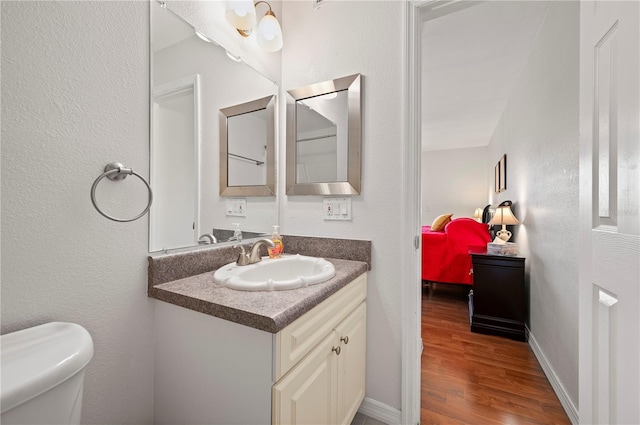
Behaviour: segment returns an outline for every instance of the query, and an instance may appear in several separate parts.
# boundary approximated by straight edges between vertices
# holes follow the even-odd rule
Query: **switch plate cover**
[[[338,220],[347,221],[352,219],[351,198],[323,198],[323,216],[324,220],[336,221]]]
[[[246,217],[246,212],[247,206],[246,199],[242,198],[227,198],[226,201],[226,208],[225,212],[227,216]]]

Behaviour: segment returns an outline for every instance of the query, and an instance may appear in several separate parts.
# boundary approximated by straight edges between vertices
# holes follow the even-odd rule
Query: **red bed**
[[[429,226],[422,226],[422,280],[428,281],[472,285],[473,281],[471,261],[469,250],[485,250],[487,243],[491,240],[487,225],[470,218],[457,218],[448,223],[442,231],[431,231]]]

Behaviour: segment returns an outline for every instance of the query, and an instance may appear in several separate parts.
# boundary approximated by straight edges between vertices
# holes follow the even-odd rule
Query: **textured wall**
[[[401,396],[401,281],[399,273],[401,237],[402,131],[402,89],[403,15],[401,2],[330,1],[318,9],[313,9],[311,2],[285,2],[283,9],[283,23],[285,43],[282,53],[283,62],[282,89],[287,90],[357,73],[363,74],[362,91],[362,195],[352,197],[353,220],[346,222],[325,222],[322,218],[322,197],[282,195],[280,216],[283,233],[305,235],[367,239],[372,241],[372,267],[368,280],[367,382],[366,396],[399,409]],[[284,193],[284,169],[280,173],[280,190]],[[281,165],[285,159],[283,151],[280,157]]]
[[[2,333],[50,321],[76,322],[88,329],[94,340],[95,355],[88,367],[85,383],[83,423],[122,424],[152,423],[152,302],[146,297],[147,218],[123,224],[106,220],[94,210],[89,197],[91,185],[108,162],[119,161],[148,177],[149,110],[148,69],[148,2],[21,2],[2,1]],[[117,184],[105,180],[100,184],[98,196],[104,209],[115,215],[124,216],[141,211],[146,203],[146,191],[142,183],[131,177]]]
[[[465,217],[473,217],[476,208],[484,208],[488,202],[488,186],[487,147],[454,149],[424,152],[422,156],[422,225],[430,225],[439,214],[454,213],[454,218]]]
[[[577,2],[554,2],[548,12],[519,81],[490,144],[487,167],[491,170],[502,154],[507,153],[507,191],[493,197],[495,204],[508,198],[515,203],[514,212],[523,225],[515,226],[514,239],[519,245],[520,254],[525,256],[530,289],[530,329],[572,400],[577,406],[578,396],[578,267],[577,263],[578,165],[579,152],[578,139],[578,92],[579,10]]]

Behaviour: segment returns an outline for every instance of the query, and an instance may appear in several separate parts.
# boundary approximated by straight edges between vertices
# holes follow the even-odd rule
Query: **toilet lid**
[[[52,322],[0,336],[1,386],[1,413],[5,412],[43,393],[65,381],[83,369],[93,357],[93,341],[87,330],[77,324],[61,322]]]

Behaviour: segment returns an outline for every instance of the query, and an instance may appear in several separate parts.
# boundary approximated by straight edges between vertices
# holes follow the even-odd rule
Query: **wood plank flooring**
[[[571,424],[568,418],[528,344],[500,337],[478,334],[470,332],[467,294],[470,288],[462,285],[431,284],[423,290],[422,309],[422,335],[424,350],[422,355],[421,414],[421,425],[434,424],[514,425],[519,424]]]

